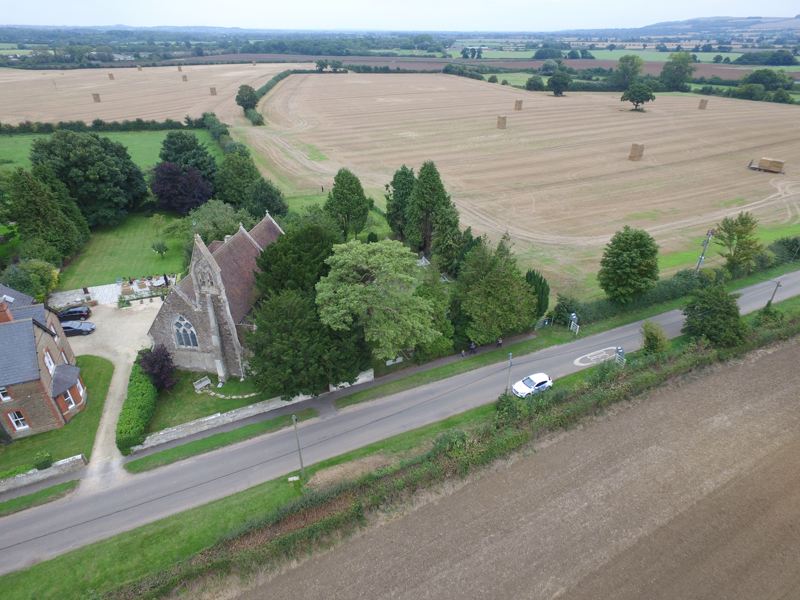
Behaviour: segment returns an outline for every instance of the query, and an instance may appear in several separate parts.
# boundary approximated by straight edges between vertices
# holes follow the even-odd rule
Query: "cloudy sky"
[[[32,2],[0,0],[0,24],[64,25],[101,25],[122,24],[134,26],[189,25],[282,29],[468,30],[497,31],[539,31],[580,28],[635,27],[661,21],[708,16],[748,16],[759,10],[768,10],[762,16],[792,17],[800,11],[799,0],[776,0],[763,4],[749,0],[670,0],[666,2],[634,2],[628,0],[278,0],[38,0]]]

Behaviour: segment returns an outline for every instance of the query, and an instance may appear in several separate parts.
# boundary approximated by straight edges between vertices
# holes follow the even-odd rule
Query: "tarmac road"
[[[16,570],[90,543],[231,494],[294,471],[298,465],[293,431],[287,429],[132,477],[101,484],[96,481],[91,494],[81,493],[0,519],[0,574]],[[311,464],[494,401],[507,385],[507,364],[496,364],[346,409],[327,417],[304,422],[299,425],[305,463]],[[545,371],[555,379],[583,368],[581,358],[599,350],[621,346],[630,351],[639,348],[641,321],[566,344],[549,348],[516,359],[510,373],[512,382],[534,371]],[[740,307],[745,314],[764,306],[776,285],[768,281],[740,290]],[[780,277],[783,285],[777,290],[776,301],[800,295],[800,270]],[[679,310],[674,310],[650,319],[662,325],[670,337],[679,335],[683,317]]]

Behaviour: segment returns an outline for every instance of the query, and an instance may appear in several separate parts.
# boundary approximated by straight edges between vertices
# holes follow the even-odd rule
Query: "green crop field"
[[[133,161],[142,169],[148,169],[158,163],[161,144],[169,131],[110,132],[100,134],[126,146]],[[0,135],[0,171],[13,169],[19,167],[30,168],[29,152],[34,140],[47,136],[43,134],[21,134],[19,135]],[[201,129],[192,131],[208,148],[218,161],[222,159],[222,151],[206,130]]]

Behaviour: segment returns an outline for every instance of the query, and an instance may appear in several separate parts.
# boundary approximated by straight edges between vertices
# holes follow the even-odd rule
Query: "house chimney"
[[[227,243],[230,239],[233,236],[229,235],[225,235],[224,238],[224,243]]]
[[[14,319],[12,314],[10,308],[5,300],[1,300],[0,303],[0,323],[12,322]]]

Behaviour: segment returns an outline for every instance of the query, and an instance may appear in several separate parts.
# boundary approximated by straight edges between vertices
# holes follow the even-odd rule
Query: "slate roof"
[[[17,320],[0,324],[0,366],[0,386],[7,386],[36,380],[40,378],[38,361],[36,352],[33,320],[28,318],[23,320]]]
[[[245,230],[241,229],[212,254],[218,264],[228,301],[232,318],[235,323],[240,323],[250,311],[255,301],[255,291],[254,286],[255,280],[256,260],[260,254],[261,250]]]
[[[14,320],[32,319],[36,320],[40,324],[47,328],[46,311],[43,303],[30,306],[10,306]]]
[[[208,246],[209,251],[213,254],[214,252],[224,244],[224,242],[219,240],[213,240]]]
[[[67,364],[58,364],[54,370],[51,385],[50,395],[53,399],[62,394],[77,383],[80,372],[80,368],[76,366]]]
[[[7,286],[0,284],[0,300],[3,296],[7,296],[6,300],[12,309],[32,305],[34,302],[34,298]]]
[[[262,249],[266,247],[278,239],[278,238],[283,232],[279,225],[274,221],[270,215],[268,215],[263,219],[250,230],[249,234],[257,243]]]

